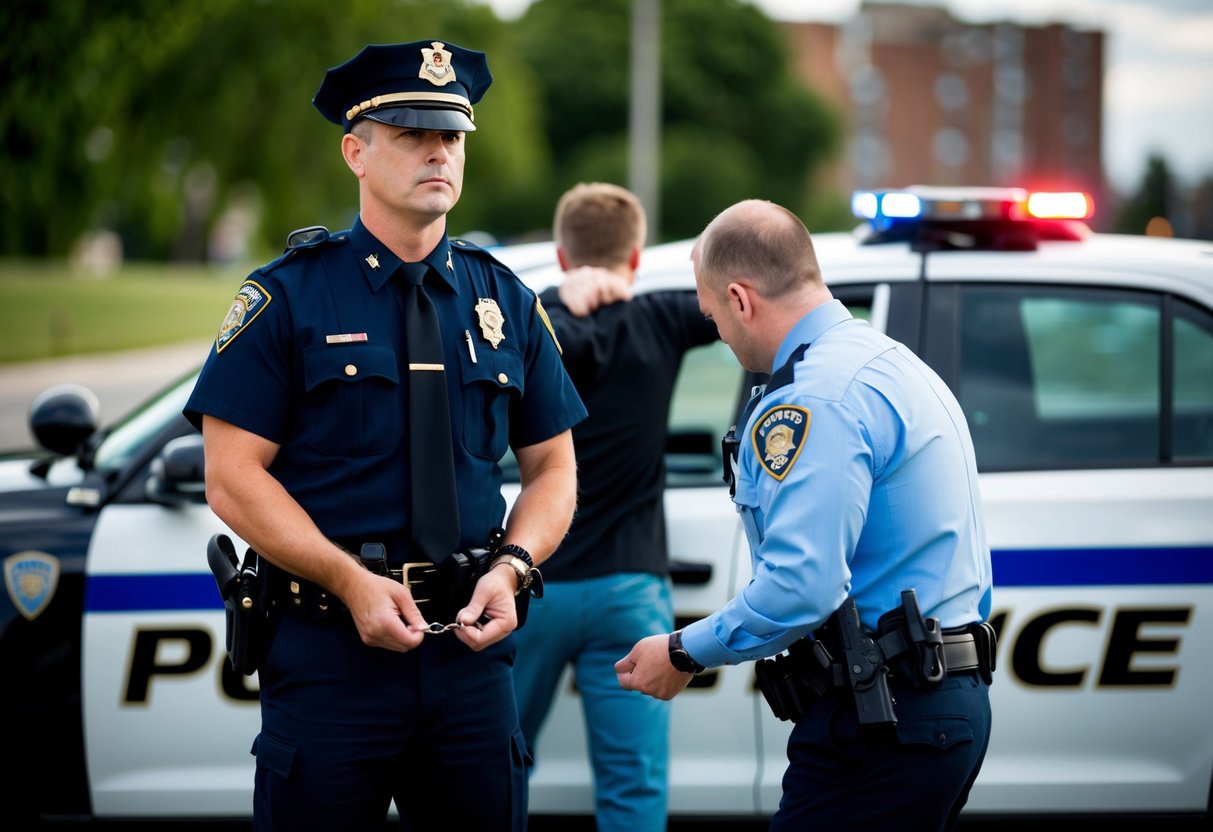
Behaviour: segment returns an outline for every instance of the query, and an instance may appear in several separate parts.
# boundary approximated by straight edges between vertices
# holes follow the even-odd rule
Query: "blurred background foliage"
[[[626,185],[630,0],[538,0],[516,21],[501,21],[489,7],[465,0],[345,0],[92,0],[86,3],[7,0],[0,9],[0,64],[8,87],[0,102],[0,127],[5,163],[0,168],[0,257],[66,257],[84,241],[109,241],[126,259],[219,262],[257,261],[276,254],[291,229],[314,224],[347,228],[357,209],[357,189],[339,154],[339,131],[309,105],[327,67],[342,63],[366,45],[436,37],[487,52],[495,83],[477,109],[478,131],[471,135],[464,193],[449,222],[452,233],[485,232],[502,241],[548,238],[554,200],[575,181],[598,178]],[[792,75],[780,29],[757,10],[736,0],[663,0],[661,35],[663,126],[660,173],[662,240],[695,235],[718,210],[743,197],[776,199],[826,226],[841,227],[838,194],[812,187],[814,171],[840,146],[840,117]]]

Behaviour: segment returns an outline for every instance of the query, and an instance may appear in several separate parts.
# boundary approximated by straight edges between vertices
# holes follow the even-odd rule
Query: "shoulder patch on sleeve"
[[[536,311],[550,335],[557,349],[559,354],[563,355],[563,351],[555,332],[549,317],[538,295],[535,296]]]
[[[793,405],[779,404],[768,408],[756,421],[751,434],[751,439],[754,452],[763,469],[776,480],[784,479],[803,449],[809,428],[811,415],[808,409]]]
[[[257,281],[246,280],[239,289],[220,327],[216,341],[216,352],[221,353],[225,347],[241,333],[271,303],[272,297]]]

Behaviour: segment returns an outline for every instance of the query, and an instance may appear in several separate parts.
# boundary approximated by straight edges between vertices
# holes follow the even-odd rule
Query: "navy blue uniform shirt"
[[[357,220],[352,229],[315,245],[293,250],[251,274],[241,287],[183,412],[197,426],[205,413],[263,437],[281,446],[269,469],[327,536],[337,539],[391,540],[407,531],[409,498],[407,368],[403,319],[404,283],[400,260]],[[558,347],[537,298],[511,271],[473,244],[445,237],[424,260],[432,267],[423,283],[437,310],[443,337],[461,526],[460,548],[484,546],[491,528],[502,525],[505,510],[499,462],[509,446],[525,447],[554,437],[584,418],[587,413],[561,363]],[[494,348],[495,332],[481,324],[480,306],[492,323],[494,303],[501,316],[501,339]]]

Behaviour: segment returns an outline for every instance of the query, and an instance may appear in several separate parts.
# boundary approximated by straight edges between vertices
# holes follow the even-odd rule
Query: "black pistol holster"
[[[223,601],[225,613],[225,645],[232,668],[243,675],[251,675],[257,671],[262,652],[266,629],[266,600],[262,591],[262,581],[258,573],[259,560],[256,552],[249,548],[246,552],[243,563],[239,563],[234,545],[229,537],[223,534],[214,534],[208,543],[207,558]]]
[[[855,600],[849,597],[810,638],[798,640],[785,654],[756,663],[758,685],[776,717],[797,722],[807,711],[809,704],[832,689],[848,686],[852,692],[861,726],[895,725],[897,721],[887,680],[892,674],[918,689],[938,686],[951,670],[959,672],[976,670],[989,685],[995,665],[996,642],[993,628],[985,621],[943,632],[938,619],[922,616],[914,589],[902,591],[900,606],[881,615],[876,635],[866,632],[860,623]]]
[[[848,596],[833,618],[837,625],[837,634],[842,646],[849,683],[853,693],[860,725],[895,725],[897,721],[893,708],[892,698],[888,685],[889,670],[883,654],[873,638],[863,631],[854,598]]]

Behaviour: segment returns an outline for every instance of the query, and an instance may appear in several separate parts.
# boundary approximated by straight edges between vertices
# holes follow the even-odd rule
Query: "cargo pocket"
[[[369,343],[314,345],[304,349],[305,414],[325,414],[317,418],[301,418],[297,424],[299,439],[324,455],[353,457],[380,454],[397,447],[403,436],[403,404],[396,353],[390,347]]]
[[[909,744],[928,745],[943,750],[964,742],[973,742],[974,736],[970,720],[965,716],[936,715],[917,719],[899,721],[895,728],[899,743],[904,745]]]
[[[255,757],[257,767],[264,769],[284,780],[290,779],[296,754],[296,748],[269,737],[261,733],[255,738],[252,748],[252,752]]]

